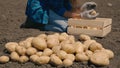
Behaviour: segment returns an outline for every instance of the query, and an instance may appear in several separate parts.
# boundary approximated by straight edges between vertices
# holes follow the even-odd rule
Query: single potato
[[[93,52],[89,50],[86,50],[85,53],[89,58],[93,55]]]
[[[14,42],[9,42],[5,44],[5,48],[10,52],[14,52],[16,47],[17,45],[18,47],[18,43]]]
[[[11,60],[15,61],[19,61],[20,56],[19,55],[17,52],[12,52],[10,55]]]
[[[61,48],[61,46],[54,46],[52,49],[53,53],[57,54],[57,52],[59,52]]]
[[[26,56],[20,56],[19,61],[20,63],[24,63],[28,61],[30,59]]]
[[[50,62],[55,64],[56,65],[61,65],[63,63],[61,59],[54,54],[53,53],[50,57]]]
[[[65,58],[66,59],[71,59],[69,60],[73,61],[75,60],[75,56],[72,54],[67,54]]]
[[[76,58],[75,56],[76,61],[81,61],[82,62],[90,60],[89,59],[89,57],[83,52],[84,53],[80,53],[76,54]]]
[[[26,48],[25,48],[21,46],[16,46],[16,52],[20,55],[25,55],[26,53]]]
[[[65,44],[61,46],[61,49],[70,54],[74,53],[75,51],[75,49],[73,45],[71,44]]]
[[[35,62],[33,63],[37,63],[37,62],[39,58],[39,56],[37,55],[31,55],[30,57],[30,61]]]
[[[42,53],[44,52],[40,51],[38,53],[37,51],[35,55],[40,56],[38,57],[42,56]]]
[[[61,42],[65,40],[68,40],[68,36],[70,36],[66,33],[61,33],[59,37],[59,41]]]
[[[53,52],[51,49],[47,48],[43,51],[42,55],[45,56],[50,56]]]
[[[45,64],[49,63],[50,59],[50,57],[46,56],[40,56],[39,59],[37,59],[38,64]]]
[[[47,39],[47,35],[45,34],[41,34],[37,36],[37,37],[45,39]]]
[[[9,57],[7,56],[0,56],[0,63],[5,63],[9,62]]]
[[[47,40],[47,44],[48,48],[52,48],[52,47],[60,45],[59,44],[59,39],[53,38]]]
[[[47,44],[45,39],[37,37],[35,37],[32,41],[32,45],[39,50],[45,50],[43,49],[47,48]]]
[[[32,47],[30,47],[26,50],[26,54],[30,56],[31,55],[35,54],[37,51],[38,50]]]
[[[65,58],[67,54],[65,51],[61,50],[57,52],[57,56],[61,59],[65,59]]]
[[[105,66],[109,65],[110,62],[107,54],[100,52],[96,52],[98,53],[94,53],[90,58],[90,61],[94,64],[101,66]]]
[[[66,66],[71,66],[73,63],[73,61],[69,59],[64,59],[63,61],[63,65]]]
[[[94,52],[96,50],[101,50],[103,48],[101,44],[96,42],[94,42],[90,44],[89,49]]]
[[[88,40],[83,43],[84,46],[84,50],[88,50],[88,49],[90,45],[91,44],[97,41],[94,40]]]
[[[91,40],[90,36],[83,34],[82,34],[79,36],[80,40],[87,41],[87,40]]]

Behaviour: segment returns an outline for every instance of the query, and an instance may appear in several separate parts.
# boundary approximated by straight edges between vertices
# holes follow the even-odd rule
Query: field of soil
[[[5,46],[4,48],[5,43],[15,41],[15,42],[19,42],[19,41],[31,36],[36,36],[42,33],[50,34],[54,32],[42,31],[37,29],[29,28],[31,29],[20,28],[20,25],[25,22],[26,18],[25,13],[25,11],[27,0],[0,0],[0,56],[3,55],[8,55],[5,50]],[[95,1],[98,5],[97,11],[101,14],[100,15],[99,17],[112,18],[113,21],[112,25],[112,29],[111,33],[109,33],[106,37],[102,38],[98,38],[94,37],[93,38],[102,44],[105,48],[110,49],[115,53],[115,56],[111,61],[109,66],[101,67],[96,66],[90,63],[88,63],[74,62],[74,64],[67,68],[120,68],[120,0],[81,0],[81,3],[88,1]],[[28,62],[24,64],[19,63],[10,61],[11,62],[9,62],[5,64],[0,64],[0,68],[66,68],[62,66],[58,66],[56,67],[49,64],[41,65],[37,65],[31,62]],[[77,39],[77,36],[76,37]]]

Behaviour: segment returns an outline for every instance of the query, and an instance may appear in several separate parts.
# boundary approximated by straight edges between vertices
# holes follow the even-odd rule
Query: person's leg
[[[66,32],[68,24],[67,22],[67,18],[65,18],[56,14],[56,13],[51,10],[49,12],[49,25],[48,23],[45,27],[45,30],[53,31]]]
[[[20,28],[33,28],[37,29],[44,30],[44,25],[39,23],[34,22],[29,18],[27,16],[25,23],[21,24]]]

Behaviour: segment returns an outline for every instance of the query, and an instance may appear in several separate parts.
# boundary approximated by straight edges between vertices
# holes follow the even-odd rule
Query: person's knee
[[[54,25],[47,25],[43,28],[47,31],[51,31],[58,32],[64,32],[62,28],[61,30],[61,28]]]
[[[63,20],[56,20],[53,22],[56,22],[56,25],[60,28],[65,32],[68,26],[68,25],[67,21]]]

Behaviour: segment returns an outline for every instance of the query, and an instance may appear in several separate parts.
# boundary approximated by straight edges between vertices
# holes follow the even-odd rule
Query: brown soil
[[[41,30],[35,29],[31,29],[33,28],[27,29],[22,29],[21,30],[20,25],[25,22],[26,18],[25,13],[26,4],[27,0],[0,0],[0,55],[9,55],[6,52],[5,47],[4,49],[4,44],[8,42],[13,41],[17,42],[26,38],[30,36],[35,36],[42,33],[46,33],[49,34],[54,32],[39,31]],[[110,65],[105,67],[99,67],[94,65],[90,63],[86,63],[76,62],[71,66],[67,68],[120,68],[120,4],[120,0],[92,0],[94,1],[98,4],[98,12],[100,12],[100,16],[98,17],[105,17],[112,18],[113,20],[112,28],[112,32],[105,37],[103,38],[93,38],[95,39],[99,42],[103,44],[105,48],[110,49],[114,51],[115,55],[114,59],[112,59]],[[9,62],[5,64],[0,64],[0,68],[65,68],[62,66],[53,66],[49,64],[41,65],[37,65],[31,62],[28,62],[24,64],[22,64],[15,62]],[[112,5],[113,6],[108,6],[108,3],[111,3]],[[86,0],[82,0],[82,2],[81,3],[85,1]]]

